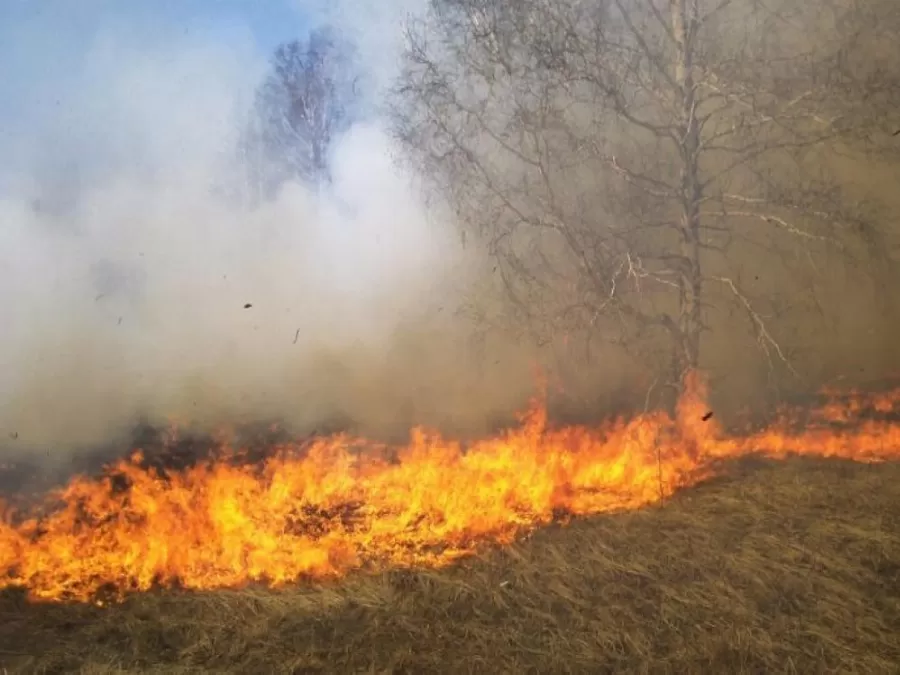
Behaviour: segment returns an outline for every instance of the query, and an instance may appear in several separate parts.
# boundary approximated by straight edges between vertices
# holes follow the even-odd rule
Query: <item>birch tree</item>
[[[286,180],[297,180],[315,187],[330,181],[329,152],[337,135],[348,128],[354,118],[358,101],[358,64],[353,46],[330,27],[313,30],[307,39],[290,41],[279,46],[273,54],[269,73],[258,89],[252,111],[239,150],[257,194],[270,196]]]
[[[409,26],[405,69],[394,94],[395,128],[410,157],[457,210],[467,235],[485,243],[495,260],[495,274],[515,309],[514,319],[538,341],[579,334],[586,349],[597,339],[612,343],[663,372],[676,387],[685,373],[701,366],[703,336],[739,318],[750,331],[773,375],[795,372],[794,342],[778,334],[788,317],[825,316],[816,280],[838,273],[865,276],[890,273],[889,247],[874,205],[853,198],[829,165],[834,152],[860,152],[863,144],[885,145],[900,120],[889,119],[898,89],[900,68],[862,58],[873,46],[863,32],[875,26],[885,44],[898,37],[897,9],[890,3],[725,0],[432,0],[427,16]]]

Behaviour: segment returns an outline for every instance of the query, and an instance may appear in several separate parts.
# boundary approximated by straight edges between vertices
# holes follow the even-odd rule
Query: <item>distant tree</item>
[[[333,29],[327,27],[313,30],[306,40],[294,40],[281,45],[274,51],[269,73],[257,90],[249,121],[242,138],[240,151],[248,171],[251,190],[258,197],[271,197],[285,181],[294,179],[317,187],[330,181],[329,154],[336,136],[347,129],[354,120],[360,100],[357,56],[353,45]]]
[[[427,17],[410,28],[405,69],[396,92],[396,131],[409,152],[495,259],[495,272],[512,303],[516,321],[543,343],[563,334],[614,343],[640,360],[657,359],[673,385],[701,363],[702,335],[742,316],[771,368],[793,370],[791,346],[778,329],[787,326],[783,318],[822,312],[815,281],[843,269],[866,275],[891,269],[884,233],[868,205],[849,198],[834,168],[834,153],[859,150],[862,139],[890,140],[884,114],[897,99],[900,69],[891,65],[898,34],[897,3],[826,0],[431,0]],[[884,58],[868,61],[876,35]]]

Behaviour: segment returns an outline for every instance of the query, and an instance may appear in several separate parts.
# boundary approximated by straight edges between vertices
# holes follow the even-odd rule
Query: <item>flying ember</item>
[[[542,404],[535,402],[515,429],[465,447],[422,429],[413,430],[409,444],[398,450],[339,435],[303,444],[277,446],[264,462],[250,465],[227,461],[227,447],[220,458],[172,472],[142,466],[140,451],[106,469],[101,477],[77,477],[25,511],[0,504],[0,587],[24,587],[32,599],[88,601],[103,592],[117,595],[162,586],[207,589],[261,582],[271,585],[341,576],[355,569],[394,566],[442,566],[472,553],[485,544],[508,543],[537,526],[568,516],[632,509],[649,504],[713,474],[716,460],[757,452],[778,458],[791,453],[874,461],[900,459],[900,391],[869,395],[851,394],[812,411],[784,411],[774,424],[745,436],[728,435],[708,413],[703,384],[694,377],[674,416],[656,411],[596,427],[551,427]]]

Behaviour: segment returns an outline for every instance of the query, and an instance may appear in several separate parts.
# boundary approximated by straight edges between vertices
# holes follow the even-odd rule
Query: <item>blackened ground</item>
[[[15,673],[650,673],[897,673],[900,668],[900,464],[865,465],[839,461],[801,460],[774,462],[756,459],[727,464],[725,476],[675,496],[666,504],[623,515],[597,517],[539,531],[522,542],[441,571],[395,571],[374,576],[357,574],[339,583],[276,590],[250,589],[206,593],[164,592],[143,594],[110,608],[29,604],[18,591],[0,594],[0,672]]]
[[[128,457],[136,450],[140,450],[144,457],[140,464],[163,472],[182,469],[208,458],[220,456],[221,440],[212,434],[188,430],[180,431],[175,435],[167,428],[140,423],[126,437],[97,448],[72,453],[63,461],[54,461],[54,449],[48,449],[44,452],[18,453],[11,449],[5,452],[0,447],[0,497],[8,500],[26,495],[38,494],[63,484],[73,476],[78,474],[95,475],[102,473],[105,467]],[[227,440],[233,449],[240,449],[242,453],[233,460],[256,463],[272,454],[273,448],[279,444],[293,440],[283,426],[275,422],[261,422],[242,426],[234,430]]]

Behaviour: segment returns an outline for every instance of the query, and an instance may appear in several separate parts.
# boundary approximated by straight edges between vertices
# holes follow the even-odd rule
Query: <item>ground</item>
[[[516,546],[494,550],[448,570],[357,575],[339,583],[274,591],[258,589],[195,594],[172,591],[139,595],[116,607],[30,605],[15,591],[0,595],[0,673],[538,673],[900,673],[900,464],[863,465],[845,462],[796,459],[779,462],[746,460],[726,466],[724,476],[675,496],[665,504],[630,513],[595,517],[539,531]]]

